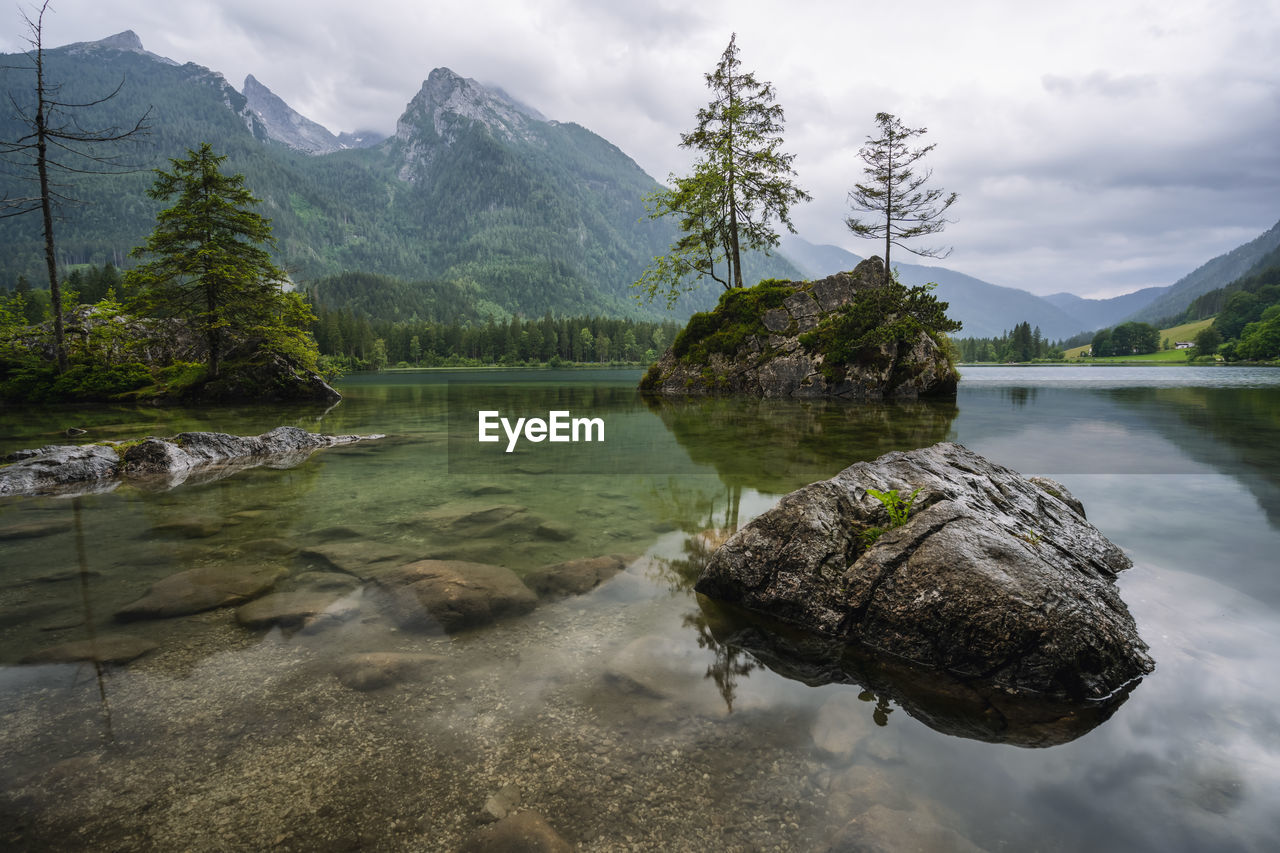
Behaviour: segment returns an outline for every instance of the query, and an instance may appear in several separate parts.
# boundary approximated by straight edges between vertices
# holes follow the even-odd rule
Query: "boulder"
[[[286,571],[281,567],[257,564],[208,565],[168,576],[154,584],[145,596],[116,612],[115,618],[120,621],[132,621],[185,615],[224,606],[239,605],[267,592]]]
[[[114,489],[122,479],[154,488],[173,488],[199,473],[214,480],[244,468],[266,465],[288,467],[301,463],[316,449],[386,437],[381,435],[325,435],[309,433],[299,428],[283,426],[258,436],[246,437],[207,432],[185,433],[166,439],[150,437],[138,443],[107,443],[78,446],[62,445],[18,452],[7,458],[13,463],[0,467],[0,496],[53,494],[68,495],[88,494]]]
[[[388,595],[392,618],[403,627],[415,630],[452,632],[488,624],[499,619],[527,613],[535,609],[537,598],[511,570],[499,566],[455,560],[420,560],[405,565],[377,572],[374,576],[377,584]]]
[[[13,463],[0,467],[0,496],[63,494],[80,494],[109,490],[115,487],[120,468],[120,456],[114,447],[100,445],[54,445],[31,451],[23,451],[6,458]]]
[[[1116,573],[1132,565],[1124,553],[1083,518],[1078,502],[1060,485],[1033,482],[956,444],[944,443],[909,452],[896,452],[849,467],[831,479],[795,491],[733,535],[710,559],[695,587],[706,596],[775,618],[819,637],[959,679],[979,681],[1006,693],[1075,702],[1101,700],[1122,692],[1155,667],[1115,584]],[[895,492],[904,499],[919,489],[906,523],[893,528],[885,505],[869,491]]]
[[[824,338],[848,339],[843,333],[824,331],[830,325],[837,329],[844,311],[883,288],[883,262],[876,256],[860,263],[853,271],[810,282],[763,282],[755,287],[726,291],[714,312],[695,315],[659,361],[652,366],[639,387],[649,393],[667,396],[738,394],[766,398],[915,399],[926,396],[954,396],[958,376],[949,356],[935,338],[922,330],[902,340],[890,340],[856,353],[843,353],[823,342]]]
[[[221,366],[218,377],[196,384],[183,392],[184,402],[210,403],[250,402],[337,402],[342,396],[321,377],[282,354],[261,349],[246,357],[238,357],[234,352]],[[237,350],[252,351],[252,341]]]
[[[548,599],[563,598],[588,592],[627,566],[630,560],[617,554],[599,557],[573,560],[546,566],[525,574],[524,583],[537,594],[539,598]]]
[[[132,477],[179,474],[195,469],[228,463],[263,462],[300,456],[304,458],[314,450],[383,436],[338,436],[314,434],[296,427],[282,426],[257,436],[239,436],[210,432],[193,432],[181,433],[169,439],[149,438],[126,449],[123,458],[125,474]]]

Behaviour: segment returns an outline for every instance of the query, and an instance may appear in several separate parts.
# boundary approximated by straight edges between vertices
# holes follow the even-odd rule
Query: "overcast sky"
[[[799,183],[815,200],[793,211],[799,234],[812,242],[836,244],[867,257],[877,245],[857,239],[844,227],[848,190],[863,176],[857,154],[881,110],[897,115],[909,126],[927,128],[934,185],[960,194],[940,243],[955,248],[945,266],[999,284],[1046,294],[1063,291],[1103,297],[1173,281],[1215,256],[1255,237],[1280,219],[1280,0],[1004,2],[919,0],[909,3],[718,0],[466,0],[221,0],[54,0],[45,28],[46,46],[97,39],[131,28],[154,53],[211,67],[239,87],[250,73],[296,109],[334,131],[389,130],[432,68],[440,66],[503,88],[551,118],[579,123],[615,143],[659,181],[687,167],[690,155],[676,145],[709,95],[703,80],[736,30],[743,66],[774,85],[786,113],[786,149],[794,154]],[[0,29],[0,51],[21,50],[23,2]]]

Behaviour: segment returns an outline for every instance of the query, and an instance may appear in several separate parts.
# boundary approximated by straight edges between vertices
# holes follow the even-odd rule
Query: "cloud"
[[[1156,79],[1151,75],[1127,75],[1115,76],[1106,71],[1099,70],[1083,77],[1069,77],[1051,74],[1043,75],[1041,79],[1044,89],[1051,94],[1061,94],[1069,97],[1097,95],[1106,98],[1131,98],[1151,94],[1156,89]]]

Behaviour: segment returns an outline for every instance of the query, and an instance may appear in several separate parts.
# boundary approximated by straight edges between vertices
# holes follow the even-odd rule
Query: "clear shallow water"
[[[70,425],[90,429],[90,438],[126,438],[198,428],[254,434],[286,422],[322,432],[388,432],[386,441],[324,451],[292,470],[256,469],[158,494],[127,488],[73,500],[11,499],[0,503],[0,530],[48,531],[0,541],[0,837],[7,848],[455,849],[483,822],[488,798],[506,788],[582,849],[824,849],[849,822],[892,848],[1019,850],[1268,850],[1280,832],[1280,569],[1280,370],[968,367],[955,404],[856,406],[713,400],[647,405],[630,392],[640,373],[471,372],[351,377],[340,386],[347,398],[335,409],[6,413],[0,416],[0,452],[52,442]],[[744,522],[787,492],[859,460],[950,439],[1020,471],[1058,477],[1083,501],[1091,519],[1135,560],[1119,584],[1159,667],[1104,724],[1060,747],[1026,749],[945,735],[854,685],[807,686],[778,675],[741,650],[721,646],[689,586],[712,532]],[[551,562],[618,552],[637,559],[592,593],[541,606],[530,615],[452,637],[401,631],[358,592],[341,620],[303,632],[241,628],[230,608],[121,626],[111,616],[158,580],[189,567],[273,563],[293,581],[316,564],[288,548],[321,543],[486,561],[523,573]],[[564,407],[606,420],[607,442],[476,457],[467,446],[476,407]],[[18,664],[45,646],[124,632],[157,643],[156,650],[123,666]],[[356,690],[339,679],[350,654],[418,655],[394,685]],[[516,505],[539,523],[495,531],[449,526],[460,514]]]

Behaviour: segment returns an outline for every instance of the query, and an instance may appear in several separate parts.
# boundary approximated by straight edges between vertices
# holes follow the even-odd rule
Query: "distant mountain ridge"
[[[1245,275],[1258,271],[1266,257],[1280,248],[1280,220],[1275,225],[1253,240],[1228,252],[1213,258],[1170,286],[1155,300],[1135,311],[1125,319],[1154,323],[1177,317],[1199,296],[1227,285]]]
[[[1056,293],[1042,298],[1084,323],[1084,329],[1090,331],[1113,326],[1149,305],[1168,291],[1169,286],[1160,286],[1147,288],[1107,299],[1086,299],[1070,293]]]
[[[1053,297],[1043,298],[1021,289],[999,286],[946,268],[893,261],[902,281],[910,286],[937,283],[937,298],[949,303],[948,315],[964,324],[955,337],[998,337],[1023,321],[1039,327],[1046,338],[1058,340],[1118,322],[1133,309],[1130,303],[1143,299],[1156,298],[1154,293],[1131,294],[1109,300],[1089,300],[1073,296],[1056,303]],[[841,248],[830,245],[816,245],[793,236],[784,240],[781,250],[811,278],[819,278],[840,271],[852,269],[862,258]]]

